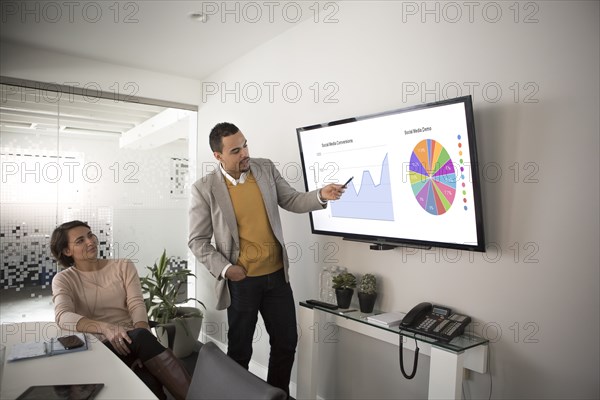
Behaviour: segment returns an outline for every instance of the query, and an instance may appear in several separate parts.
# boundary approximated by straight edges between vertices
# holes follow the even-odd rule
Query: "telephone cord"
[[[413,364],[413,369],[410,375],[405,372],[404,364],[403,359],[403,335],[399,335],[399,356],[400,368],[403,375],[406,379],[413,379],[416,373],[418,364],[419,349],[416,338],[414,338],[415,342],[415,352]]]

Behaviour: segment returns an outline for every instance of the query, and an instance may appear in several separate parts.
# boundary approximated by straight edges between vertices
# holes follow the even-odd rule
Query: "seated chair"
[[[273,387],[241,366],[223,352],[211,341],[203,344],[199,351],[196,364],[187,396],[187,400],[216,399],[253,399],[276,400],[287,400],[287,395],[282,389]]]

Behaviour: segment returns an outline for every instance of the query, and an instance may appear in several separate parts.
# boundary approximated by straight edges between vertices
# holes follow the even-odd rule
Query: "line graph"
[[[389,166],[387,153],[382,163],[379,184],[375,185],[373,178],[370,172],[366,170],[362,172],[362,178],[360,187],[357,191],[354,181],[350,183],[341,199],[331,203],[331,216],[339,218],[349,218],[390,221],[394,221],[394,212],[393,208]]]

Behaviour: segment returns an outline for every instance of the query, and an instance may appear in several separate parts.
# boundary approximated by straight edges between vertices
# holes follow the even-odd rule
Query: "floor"
[[[37,289],[34,291],[27,290],[19,292],[3,289],[0,293],[0,323],[14,323],[30,321],[54,321],[54,310],[52,302],[51,289],[43,290]]]

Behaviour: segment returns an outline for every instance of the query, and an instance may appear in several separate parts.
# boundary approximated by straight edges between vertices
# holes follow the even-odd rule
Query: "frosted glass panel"
[[[60,223],[75,219],[87,222],[100,239],[100,258],[132,258],[141,274],[145,274],[145,267],[154,263],[164,248],[173,259],[174,268],[187,265],[187,210],[190,182],[189,135],[196,135],[196,112],[143,104],[80,96],[71,93],[64,95],[2,85],[0,125],[0,159],[2,167],[0,202],[2,207],[0,227],[0,287],[4,291],[48,294],[52,277],[57,273],[57,266],[50,254],[49,240],[52,230]]]

